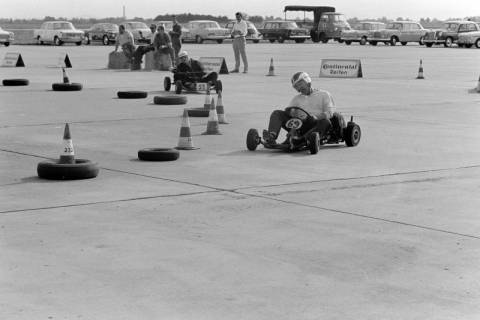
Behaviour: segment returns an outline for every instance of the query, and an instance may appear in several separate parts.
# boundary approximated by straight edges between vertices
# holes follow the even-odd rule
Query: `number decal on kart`
[[[196,90],[199,91],[206,91],[207,89],[207,84],[205,83],[196,83]]]
[[[297,129],[301,128],[302,125],[302,121],[300,119],[296,118],[290,118],[286,123],[286,127],[290,129]]]

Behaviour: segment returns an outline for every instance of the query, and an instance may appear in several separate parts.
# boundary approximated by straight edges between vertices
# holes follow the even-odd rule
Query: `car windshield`
[[[200,23],[199,26],[201,28],[220,28],[219,24],[216,22],[203,22],[205,23]]]
[[[330,17],[331,21],[336,22],[346,22],[346,19],[344,15],[342,14],[333,14],[335,15],[330,15]]]
[[[137,29],[148,29],[147,25],[145,23],[139,22],[132,22],[128,24],[132,27],[130,28]]]
[[[107,24],[105,25],[100,25],[100,28],[102,28],[102,26],[105,31],[115,32],[118,32],[118,26],[114,24]]]
[[[459,24],[455,23],[446,23],[444,26],[447,31],[453,31],[453,32],[457,31]]]
[[[298,28],[298,24],[297,26],[296,22],[289,22],[285,23],[282,23],[282,27],[285,28]]]
[[[57,30],[61,30],[70,29],[70,30],[74,29],[73,25],[70,23],[54,23],[53,25],[53,29]]]
[[[402,28],[402,24],[400,23],[391,23],[387,24],[387,29],[394,29],[401,30]]]

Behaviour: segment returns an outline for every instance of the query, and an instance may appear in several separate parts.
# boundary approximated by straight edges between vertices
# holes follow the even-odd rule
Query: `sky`
[[[250,15],[284,17],[283,8],[287,5],[322,5],[335,7],[337,12],[344,13],[347,18],[375,18],[386,17],[390,19],[395,19],[399,17],[417,20],[421,18],[436,18],[442,20],[452,17],[480,16],[480,0],[463,0],[457,1],[435,0],[387,0],[383,1],[363,0],[290,0],[286,1],[270,0],[176,0],[155,0],[33,0],[0,0],[0,18],[21,18],[25,19],[38,18],[42,19],[46,16],[73,18],[89,18],[122,17],[124,5],[127,18],[141,17],[146,19],[153,18],[160,14],[174,14],[189,13],[219,15],[234,18],[234,13],[238,11],[245,12]],[[292,19],[303,16],[302,12],[288,12],[287,18]]]

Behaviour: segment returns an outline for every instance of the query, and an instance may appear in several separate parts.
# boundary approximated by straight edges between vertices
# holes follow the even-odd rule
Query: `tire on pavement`
[[[203,108],[188,108],[190,109],[186,109],[189,117],[208,117],[209,115],[209,109]]]
[[[171,148],[146,148],[138,151],[138,157],[140,160],[147,161],[173,161],[178,159],[179,157],[179,151],[175,149]]]
[[[149,94],[145,91],[118,91],[117,94],[118,98],[123,99],[135,99],[146,98],[148,95]]]
[[[55,91],[78,91],[82,90],[83,86],[82,84],[78,83],[55,83],[53,84],[52,85],[52,90]]]
[[[176,95],[171,94],[173,95],[168,95],[154,96],[154,101],[153,99],[154,104],[161,105],[182,105],[187,103],[187,97],[184,95],[180,95],[174,94]]]
[[[4,79],[2,82],[3,85],[6,86],[22,86],[29,85],[29,80],[27,79]]]
[[[89,160],[85,159],[75,159],[75,163],[59,163],[59,160],[53,160],[43,161],[37,164],[37,173],[40,178],[52,180],[68,180],[87,179],[97,177],[99,170],[98,164]]]

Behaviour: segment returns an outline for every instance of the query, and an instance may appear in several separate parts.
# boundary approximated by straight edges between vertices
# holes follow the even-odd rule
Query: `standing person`
[[[155,53],[159,56],[160,66],[160,70],[167,70],[174,67],[174,56],[173,52],[172,43],[169,35],[165,31],[164,25],[159,25],[157,30],[157,34],[155,36],[153,45],[156,51]]]
[[[124,54],[127,58],[128,58],[129,62],[133,62],[134,54],[135,51],[134,38],[131,32],[127,30],[125,30],[125,26],[120,24],[119,29],[119,33],[117,36],[115,46],[115,52],[117,52],[119,46],[121,47]]]
[[[271,113],[268,129],[263,131],[263,139],[269,144],[274,145],[281,129],[284,125],[291,117],[295,117],[290,107],[300,107],[312,115],[315,119],[313,123],[307,124],[311,127],[316,126],[316,130],[322,139],[331,127],[331,120],[335,107],[333,99],[328,91],[316,89],[312,89],[310,76],[305,72],[296,72],[291,79],[292,87],[300,93],[293,98],[285,110],[276,110]]]
[[[231,34],[233,38],[233,48],[235,59],[235,68],[230,73],[238,73],[240,65],[240,54],[242,59],[244,67],[243,73],[248,73],[248,63],[245,49],[246,43],[246,36],[248,31],[247,24],[243,17],[242,13],[238,12],[234,15],[236,15],[236,21],[232,29]]]
[[[181,39],[182,29],[181,25],[177,22],[176,16],[173,16],[173,24],[172,31],[169,32],[171,38],[172,44],[174,51],[174,57],[175,59],[173,63],[176,64],[178,57],[178,55],[181,49],[182,44],[181,43]]]

